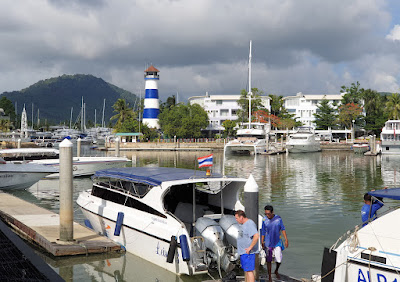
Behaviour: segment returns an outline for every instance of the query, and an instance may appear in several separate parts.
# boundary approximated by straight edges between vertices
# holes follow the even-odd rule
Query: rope
[[[349,251],[352,253],[356,252],[358,250],[359,242],[358,234],[357,233],[359,228],[360,227],[356,226],[353,234],[351,238],[350,236],[351,241],[349,245]]]

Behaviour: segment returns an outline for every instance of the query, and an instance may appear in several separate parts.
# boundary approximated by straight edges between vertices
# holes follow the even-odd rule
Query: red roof
[[[148,69],[143,72],[159,72],[158,68],[157,70],[152,64]]]

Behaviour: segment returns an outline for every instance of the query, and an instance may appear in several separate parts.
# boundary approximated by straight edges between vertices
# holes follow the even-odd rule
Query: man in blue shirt
[[[237,241],[237,250],[240,257],[241,265],[245,273],[246,281],[250,282],[254,282],[255,280],[254,272],[255,268],[255,254],[259,252],[258,249],[258,243],[259,235],[258,230],[256,224],[252,220],[247,218],[245,213],[242,209],[235,212],[235,217],[236,221],[240,224],[241,229],[238,236]]]
[[[379,200],[372,201],[372,197],[367,192],[364,196],[364,200],[365,204],[363,206],[361,210],[361,216],[363,224],[363,226],[367,225],[369,220],[370,219],[374,218],[376,215],[377,210],[379,210],[383,205],[382,198],[376,198]]]
[[[266,252],[267,258],[267,264],[269,279],[270,282],[272,281],[272,258],[274,255],[276,264],[275,274],[278,279],[280,279],[280,276],[278,272],[282,259],[282,251],[283,247],[280,236],[281,232],[285,239],[285,247],[288,248],[288,240],[284,224],[280,216],[273,214],[273,206],[268,205],[264,208],[266,216],[263,219],[262,227],[261,232],[261,243]]]

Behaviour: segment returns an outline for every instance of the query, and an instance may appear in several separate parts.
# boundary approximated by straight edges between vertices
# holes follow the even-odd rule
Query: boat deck
[[[121,251],[121,246],[107,238],[99,235],[92,230],[74,222],[74,241],[70,242],[62,242],[58,240],[60,232],[59,224],[60,220],[59,215],[13,196],[4,192],[0,192],[0,218],[9,225],[23,238],[39,246],[54,256],[64,256],[97,253],[103,253]]]
[[[303,279],[302,280],[290,277],[283,274],[280,274],[280,279],[276,278],[275,274],[272,275],[273,282],[299,282],[308,281]],[[225,278],[221,279],[214,280],[210,280],[202,281],[203,282],[244,282],[245,280],[244,276],[237,276],[236,279],[230,279],[230,280]],[[262,274],[257,281],[264,282],[269,282],[269,280],[266,275]],[[273,269],[274,271],[274,267],[273,265]]]

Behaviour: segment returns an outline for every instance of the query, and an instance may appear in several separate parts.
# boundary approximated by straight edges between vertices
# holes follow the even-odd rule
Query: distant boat
[[[49,159],[59,158],[59,150],[50,148],[18,148],[16,149],[6,149],[0,150],[0,157],[7,161],[12,160],[28,160]]]
[[[288,140],[286,144],[286,150],[290,153],[299,153],[316,152],[321,151],[320,142],[317,138],[315,134],[313,129],[309,127],[299,127],[295,133],[289,135]]]
[[[267,147],[266,134],[266,129],[267,123],[256,123],[254,122],[249,125],[252,127],[250,128],[246,128],[249,124],[243,124],[241,128],[237,132],[237,137],[233,140],[230,141],[226,144],[224,149],[226,153],[241,154],[259,154],[266,151]]]
[[[0,158],[0,189],[25,189],[31,186],[46,176],[59,171],[55,168],[45,166],[43,165],[21,162],[7,162]]]
[[[356,143],[352,145],[354,153],[361,154],[362,154],[368,151],[369,149],[369,145],[367,144],[360,143]]]
[[[400,120],[389,120],[387,121],[386,121],[381,133],[381,153],[384,154],[400,154]]]
[[[82,176],[93,175],[96,171],[105,169],[121,167],[125,167],[128,163],[132,162],[128,158],[124,157],[73,157],[73,176],[76,177]],[[53,167],[58,169],[59,165],[59,159],[45,159],[41,160],[33,160],[31,163],[44,165]],[[60,173],[54,173],[47,176],[46,178],[58,178]]]

